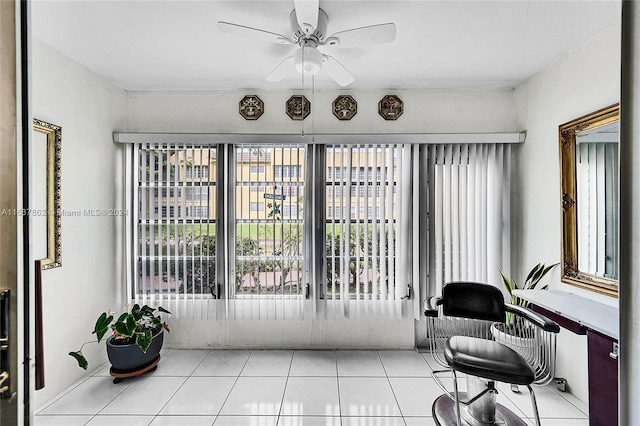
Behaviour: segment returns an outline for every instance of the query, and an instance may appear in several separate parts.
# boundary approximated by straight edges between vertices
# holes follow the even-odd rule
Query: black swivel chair
[[[444,285],[442,297],[430,297],[425,303],[425,314],[428,318],[429,335],[431,350],[435,361],[447,369],[434,372],[435,381],[446,391],[433,404],[433,415],[438,425],[527,425],[524,421],[504,406],[496,403],[496,382],[505,382],[513,386],[524,385],[529,389],[537,426],[540,421],[532,384],[547,384],[553,379],[555,364],[555,342],[559,328],[558,324],[524,307],[505,303],[502,292],[494,286],[471,282],[452,282]],[[439,376],[445,372],[452,372],[454,392],[448,392]],[[458,392],[457,372],[467,374],[467,392]]]

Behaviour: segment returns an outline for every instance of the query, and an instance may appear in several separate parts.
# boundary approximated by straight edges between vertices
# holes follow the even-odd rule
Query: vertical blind
[[[326,260],[327,278],[325,295],[331,312],[339,317],[387,316],[398,317],[407,313],[405,300],[408,296],[413,270],[411,266],[413,202],[411,173],[412,167],[412,147],[408,145],[333,145],[326,148]]]
[[[207,318],[209,310],[206,303],[193,304],[194,299],[208,300],[210,296],[216,296],[216,161],[216,148],[145,144],[138,148],[137,191],[133,191],[133,205],[137,207],[137,222],[133,232],[135,244],[134,251],[137,262],[133,279],[134,302],[162,304],[178,316],[185,314],[202,318]]]
[[[428,292],[432,294],[440,294],[442,285],[451,281],[470,280],[500,285],[499,268],[508,273],[510,260],[510,146],[505,144],[457,144],[459,145],[430,146],[427,166],[431,171],[433,179],[430,216],[433,232],[433,260]]]
[[[304,145],[290,144],[233,144],[215,147],[149,143],[137,145],[133,158],[136,180],[131,202],[135,209],[131,240],[133,301],[163,305],[175,314],[198,318],[261,319],[326,318],[401,318],[412,314],[420,319],[420,302],[425,295],[437,293],[444,282],[455,280],[474,280],[498,284],[498,267],[509,270],[509,240],[510,146],[505,144],[473,144],[441,145],[393,144]]]

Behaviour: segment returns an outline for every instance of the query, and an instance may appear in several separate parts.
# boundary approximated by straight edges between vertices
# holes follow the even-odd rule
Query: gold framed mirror
[[[61,171],[62,131],[61,127],[38,119],[33,119],[32,169],[30,175],[31,184],[30,190],[32,194],[31,201],[32,205],[29,212],[31,216],[34,236],[34,258],[41,261],[41,269],[45,270],[62,266],[61,221]]]
[[[619,143],[619,104],[615,104],[559,126],[562,221],[562,281],[566,283],[616,297],[618,293],[619,255],[618,251],[619,233],[618,213],[619,197],[618,147]]]

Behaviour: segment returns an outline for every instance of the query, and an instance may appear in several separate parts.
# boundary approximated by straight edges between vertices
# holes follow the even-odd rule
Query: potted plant
[[[88,362],[81,351],[87,343],[99,343],[111,328],[113,332],[106,342],[108,358],[113,368],[118,371],[134,371],[148,365],[158,357],[163,342],[164,330],[170,331],[168,325],[161,317],[160,313],[171,314],[168,310],[161,307],[155,308],[145,305],[135,304],[129,308],[128,304],[125,310],[114,323],[114,311],[104,312],[98,317],[92,334],[96,334],[96,340],[85,342],[78,351],[68,353],[76,359],[79,366],[86,370],[88,366]]]
[[[509,278],[504,275],[503,271],[499,269],[504,287],[507,291],[510,297],[512,304],[518,305],[524,307],[528,307],[529,303],[513,294],[513,290],[532,290],[536,288],[546,274],[559,264],[557,263],[547,266],[544,264],[539,263],[530,271],[525,280],[523,285],[519,287],[516,281]],[[548,285],[544,285],[539,289],[544,290],[548,288]]]
[[[537,289],[544,290],[548,288],[548,285],[542,285],[538,288],[544,276],[559,264],[557,263],[547,266],[545,264],[539,263],[531,269],[524,282],[520,287],[516,281],[506,276],[499,268],[503,285],[510,297],[510,303],[521,307],[528,308],[530,303],[525,300],[518,297],[512,292],[515,290],[530,290]],[[531,332],[523,322],[521,317],[508,313],[504,324],[496,323],[492,324],[491,331],[495,339],[504,343],[508,342],[510,346],[516,346],[526,348],[533,345],[528,337]]]

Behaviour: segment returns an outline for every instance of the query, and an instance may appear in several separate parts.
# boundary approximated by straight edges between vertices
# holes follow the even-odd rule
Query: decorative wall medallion
[[[262,100],[258,97],[254,95],[247,95],[240,101],[239,106],[239,113],[247,120],[256,120],[263,114],[264,110],[264,104]]]
[[[286,112],[289,117],[293,120],[304,120],[310,113],[311,105],[305,96],[293,95],[286,103]]]
[[[402,115],[403,111],[403,104],[402,100],[398,97],[394,95],[387,95],[379,102],[378,109],[380,115],[386,120],[395,120]]]
[[[345,95],[341,95],[334,100],[333,105],[332,111],[335,117],[336,117],[340,120],[350,120],[357,112],[357,102],[351,96]]]

